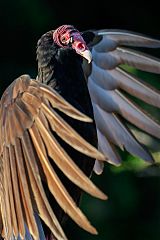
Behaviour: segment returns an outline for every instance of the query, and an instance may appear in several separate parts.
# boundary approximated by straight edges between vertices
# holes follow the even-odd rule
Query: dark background
[[[128,1],[125,3],[113,1],[105,1],[99,0],[94,3],[91,1],[73,1],[33,0],[18,0],[14,1],[6,0],[0,0],[0,22],[1,26],[0,39],[0,84],[1,94],[8,85],[17,77],[22,74],[27,73],[36,78],[37,67],[36,56],[36,44],[41,35],[47,31],[55,28],[62,24],[72,24],[80,30],[106,28],[123,29],[130,30],[146,34],[160,39],[159,27],[160,23],[159,7],[152,1],[145,2],[139,1]],[[69,240],[80,239],[90,240],[114,240],[121,239],[126,240],[130,239],[143,240],[160,240],[160,185],[159,170],[154,174],[140,174],[138,169],[143,165],[142,161],[136,158],[131,157],[126,153],[123,155],[124,163],[121,168],[112,167],[107,163],[103,175],[99,177],[93,175],[94,182],[109,196],[109,200],[104,202],[93,198],[85,194],[82,200],[82,208],[99,232],[99,236],[93,236],[78,228],[74,223],[69,222],[65,229]],[[154,51],[155,55],[160,56],[160,51]]]

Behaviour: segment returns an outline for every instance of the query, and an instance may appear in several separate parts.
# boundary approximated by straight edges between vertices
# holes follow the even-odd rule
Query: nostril
[[[85,44],[84,44],[80,42],[76,44],[78,45],[76,46],[79,50],[84,51],[85,49]]]

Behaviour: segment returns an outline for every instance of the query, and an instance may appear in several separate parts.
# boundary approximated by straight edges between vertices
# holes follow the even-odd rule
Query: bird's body
[[[134,50],[129,47],[145,47],[160,48],[160,41],[135,33],[125,31],[109,30],[89,31],[81,33],[71,25],[63,25],[56,29],[48,32],[41,37],[37,46],[38,74],[36,81],[27,75],[22,75],[9,86],[2,96],[0,105],[0,228],[2,237],[7,240],[14,238],[44,240],[49,238],[59,240],[67,240],[62,228],[65,217],[69,215],[80,227],[93,234],[97,234],[96,229],[92,226],[79,207],[81,195],[85,191],[95,197],[105,200],[107,196],[93,184],[90,178],[93,170],[98,174],[102,173],[104,160],[118,166],[121,162],[121,158],[116,149],[127,150],[130,154],[138,156],[151,164],[153,160],[149,145],[145,147],[141,138],[135,136],[128,122],[144,132],[154,143],[154,138],[160,139],[160,124],[151,117],[130,99],[130,95],[160,109],[160,92],[140,79],[121,68],[121,64],[126,64],[141,70],[160,74],[160,60]]]
[[[37,80],[53,88],[71,104],[77,109],[88,116],[94,120],[93,110],[93,109],[86,81],[82,67],[82,60],[80,56],[76,54],[73,49],[61,49],[57,46],[52,44],[50,45],[52,50],[49,62],[47,57],[45,64],[44,61],[45,57],[44,55],[48,45],[48,42],[52,42],[52,37],[53,31],[49,31],[47,35],[42,36],[38,43],[37,52],[38,68],[39,72]],[[94,121],[92,123],[85,123],[71,118],[62,113],[59,113],[68,124],[73,127],[80,135],[94,146],[97,147],[97,135],[95,123]],[[95,159],[88,157],[74,149],[62,140],[55,134],[54,135],[61,145],[74,161],[87,176],[90,177],[94,166]],[[61,180],[64,185],[76,203],[79,206],[82,190],[67,179],[63,173],[54,164],[53,166]],[[50,203],[60,223],[62,223],[64,215],[66,216],[62,210],[58,205],[48,190]],[[46,75],[42,73],[48,73],[49,77],[47,82]],[[41,60],[42,59],[43,63],[41,66]],[[46,55],[49,57],[49,54]]]

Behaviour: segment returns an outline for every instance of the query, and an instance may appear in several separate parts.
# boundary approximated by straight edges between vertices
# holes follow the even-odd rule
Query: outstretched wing
[[[42,182],[46,181],[50,191],[61,207],[75,222],[83,228],[92,233],[96,233],[95,229],[89,222],[81,211],[76,205],[56,174],[50,163],[49,156],[54,162],[69,179],[78,186],[92,195],[102,199],[106,199],[105,195],[89,180],[68,155],[55,138],[53,133],[56,132],[60,137],[74,148],[83,153],[94,158],[103,159],[104,161],[104,156],[75,132],[62,118],[54,109],[57,109],[67,115],[80,121],[90,122],[92,120],[78,111],[62,98],[57,92],[50,88],[33,80],[27,75],[23,75],[14,81],[3,94],[0,104],[0,219],[2,219],[3,231],[4,238],[9,240],[13,235],[16,239],[19,235],[23,240],[28,230],[34,239],[42,239],[38,222],[38,215],[42,219],[51,230],[57,239],[67,239],[51,208],[45,193]]]
[[[128,124],[135,126],[139,129],[144,132],[149,136],[153,136],[156,140],[160,138],[160,124],[132,100],[131,97],[135,97],[148,104],[152,105],[158,109],[160,106],[160,91],[159,91],[148,84],[143,80],[128,72],[121,66],[125,64],[140,70],[158,74],[160,74],[160,60],[136,50],[130,47],[156,48],[160,48],[160,41],[131,32],[111,30],[102,30],[98,31],[94,31],[95,36],[89,44],[92,51],[93,60],[89,67],[84,63],[84,71],[87,78],[89,90],[93,105],[95,118],[97,129],[99,145],[99,149],[107,156],[109,162],[116,165],[120,164],[121,159],[116,149],[117,146],[122,149],[126,149],[130,153],[150,162],[154,161],[148,150],[144,146],[145,142],[141,141],[144,139],[137,134],[137,139],[134,135],[134,131],[131,131]],[[97,161],[95,170],[100,173],[101,168]]]

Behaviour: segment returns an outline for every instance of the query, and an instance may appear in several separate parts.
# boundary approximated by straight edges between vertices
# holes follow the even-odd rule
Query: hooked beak
[[[87,63],[91,63],[92,59],[92,52],[91,54],[90,50],[86,50],[88,49],[85,50],[80,52],[79,54],[83,57],[89,62]]]
[[[88,61],[89,64],[92,60],[92,55],[85,42],[82,36],[78,33],[74,33],[72,37],[72,47],[76,52],[76,53],[80,55]]]

